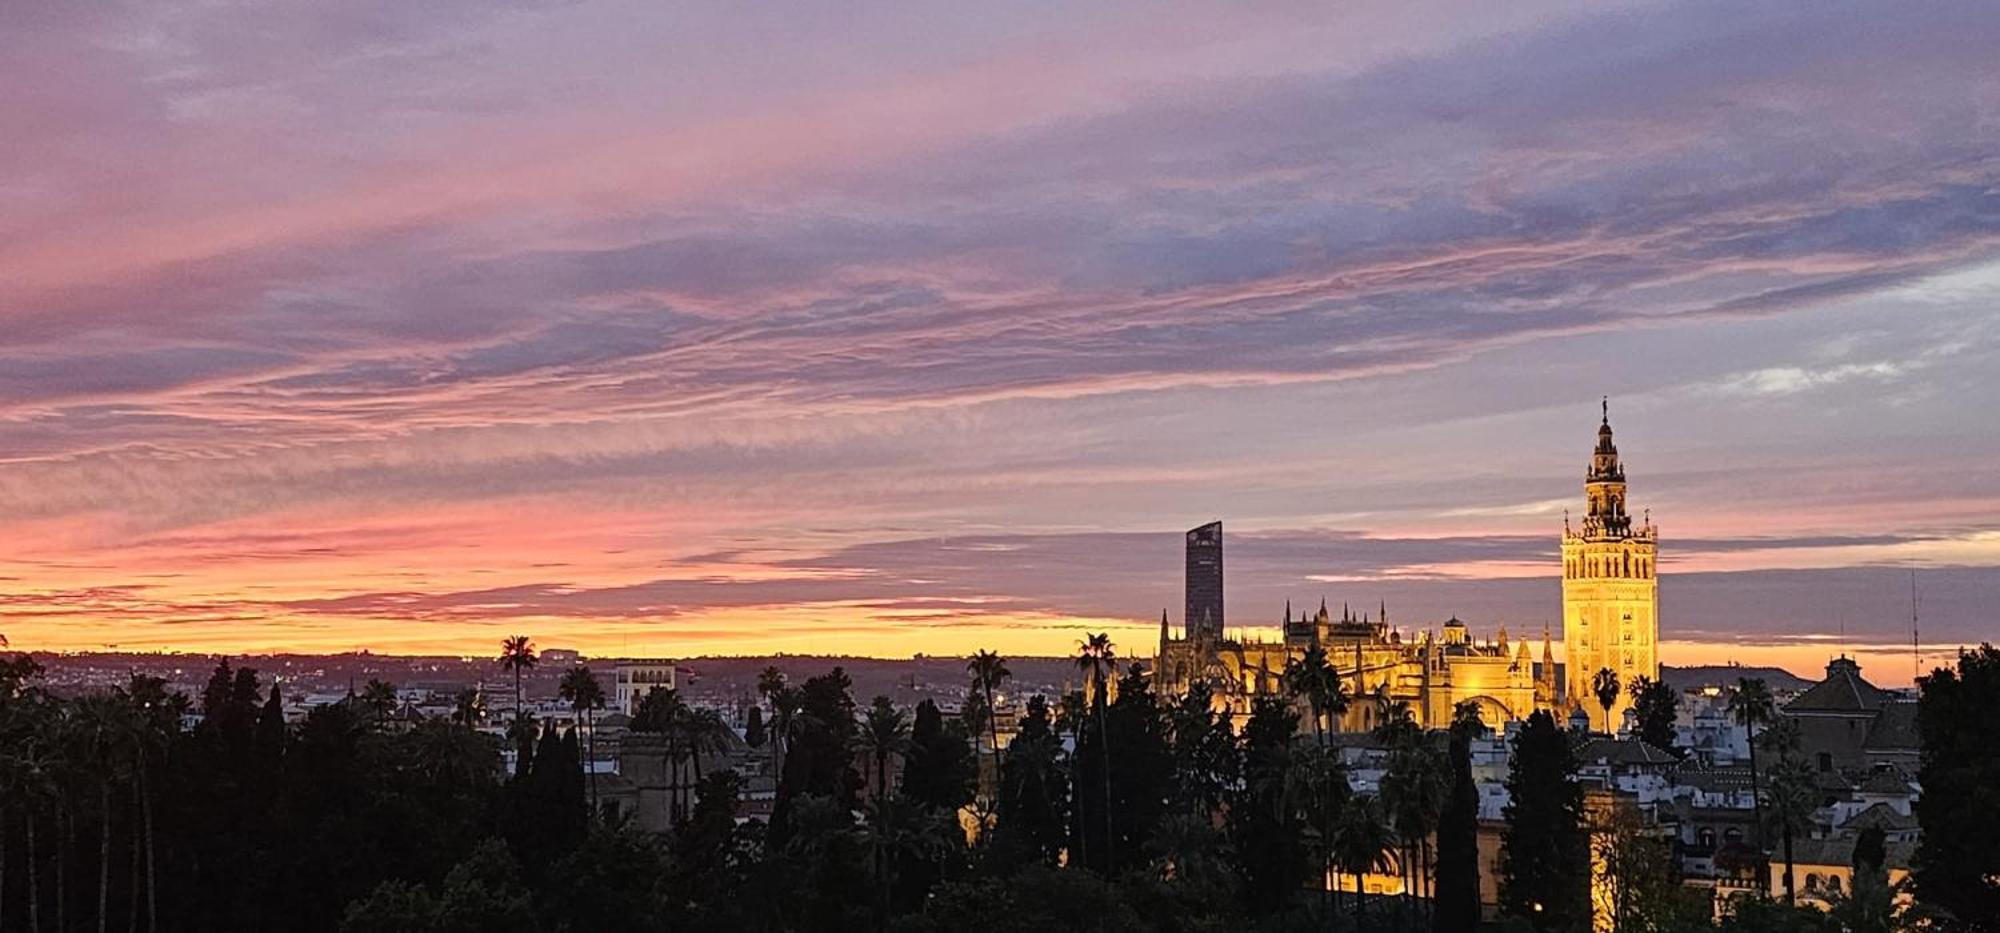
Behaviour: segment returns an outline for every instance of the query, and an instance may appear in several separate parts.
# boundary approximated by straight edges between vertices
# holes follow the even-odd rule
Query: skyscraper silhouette
[[[1184,624],[1189,638],[1221,639],[1224,628],[1224,600],[1222,522],[1216,521],[1188,531],[1186,537],[1185,604]]]

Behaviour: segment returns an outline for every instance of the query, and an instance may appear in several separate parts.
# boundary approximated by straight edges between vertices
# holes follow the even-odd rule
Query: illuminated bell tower
[[[1613,733],[1630,703],[1629,686],[1639,674],[1658,680],[1657,631],[1656,531],[1649,519],[1635,526],[1626,508],[1625,476],[1609,424],[1607,398],[1586,482],[1586,510],[1580,528],[1572,528],[1566,515],[1562,541],[1565,654],[1565,696],[1570,706],[1586,711],[1594,728]],[[1595,675],[1605,668],[1616,673],[1621,688],[1607,720],[1593,688]]]

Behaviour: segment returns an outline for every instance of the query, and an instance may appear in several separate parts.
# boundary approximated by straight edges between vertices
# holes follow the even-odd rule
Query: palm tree
[[[863,727],[859,735],[859,742],[863,751],[874,761],[876,781],[875,786],[877,799],[889,795],[887,779],[887,765],[890,757],[904,754],[909,748],[909,726],[902,711],[895,708],[887,696],[876,696],[866,714]]]
[[[164,679],[134,673],[123,697],[131,706],[129,720],[133,724],[132,793],[138,803],[140,824],[139,831],[143,837],[144,853],[147,930],[159,930],[156,838],[153,815],[154,792],[151,775],[151,761],[162,757],[179,731],[189,700],[184,694],[168,694]],[[135,876],[132,886],[136,896],[140,880]]]
[[[1817,777],[1803,759],[1795,757],[1801,742],[1801,730],[1796,720],[1781,717],[1762,733],[1761,739],[1767,750],[1777,753],[1778,761],[1772,770],[1768,783],[1769,807],[1762,816],[1780,835],[1784,851],[1786,896],[1789,905],[1795,901],[1793,870],[1794,864],[1793,844],[1795,832],[1806,828],[1817,805]]]
[[[585,665],[577,665],[563,675],[559,685],[559,697],[566,701],[584,722],[588,747],[588,759],[586,774],[590,787],[591,805],[594,813],[597,806],[597,794],[595,784],[595,770],[594,733],[592,711],[605,706],[605,694],[601,685]]]
[[[1350,801],[1343,811],[1333,844],[1336,862],[1343,871],[1354,878],[1354,908],[1356,930],[1366,929],[1363,919],[1363,883],[1365,875],[1385,865],[1395,839],[1378,801],[1373,796],[1363,796]]]
[[[778,722],[778,694],[785,691],[785,672],[778,669],[777,664],[770,664],[757,674],[757,691],[771,707],[771,773],[775,775],[783,763],[783,749],[778,747],[784,743],[785,723]]]
[[[395,686],[382,680],[370,678],[359,697],[360,703],[373,724],[379,728],[386,724],[396,708],[399,700]]]
[[[944,817],[939,812],[927,809],[903,796],[881,794],[865,804],[865,825],[862,833],[872,852],[878,887],[877,929],[886,927],[890,910],[890,898],[895,878],[895,866],[901,860],[936,864],[943,860],[948,847]]]
[[[968,663],[967,670],[972,676],[972,685],[974,689],[982,692],[986,702],[986,714],[992,758],[997,784],[998,757],[996,692],[1012,674],[1002,657],[993,651],[978,650]]]
[[[721,753],[729,748],[728,734],[730,729],[715,709],[707,707],[689,708],[687,736],[688,752],[692,760],[694,782],[698,786],[701,782],[703,774],[701,760],[703,751]]]
[[[1303,655],[1288,662],[1283,675],[1286,690],[1295,699],[1305,699],[1311,712],[1316,737],[1323,742],[1327,729],[1327,718],[1345,713],[1347,701],[1338,671],[1330,664],[1323,648],[1316,644],[1309,647]]]
[[[1319,875],[1314,887],[1321,893],[1323,912],[1331,918],[1339,885],[1340,867],[1334,845],[1338,824],[1349,787],[1344,767],[1336,750],[1326,744],[1316,744],[1307,751],[1290,757],[1278,778],[1283,784],[1277,796],[1280,806],[1289,814],[1298,813],[1306,819],[1314,834],[1313,852],[1319,857]],[[1269,776],[1261,776],[1258,782],[1263,784],[1259,796],[1269,796],[1272,789]]]
[[[689,784],[683,780],[682,764],[689,756],[697,741],[692,712],[675,689],[655,686],[642,697],[632,719],[631,731],[658,734],[664,737],[669,786],[671,820],[677,822],[687,817],[685,794]]]
[[[26,851],[28,914],[31,932],[38,933],[41,929],[39,870],[40,860],[37,829],[39,811],[59,796],[58,775],[61,765],[55,749],[48,740],[46,728],[36,728],[19,737],[10,756],[14,796],[23,806],[24,839]]]
[[[1600,668],[1593,677],[1592,688],[1596,698],[1604,710],[1605,720],[1605,731],[1607,735],[1615,734],[1616,730],[1611,721],[1611,710],[1621,692],[1621,685],[1617,674],[1609,668]]]
[[[1412,722],[1409,730],[1387,726],[1383,731],[1394,731],[1400,736],[1392,747],[1389,767],[1381,782],[1381,798],[1403,850],[1401,862],[1405,878],[1405,908],[1411,911],[1418,884],[1425,878],[1430,837],[1442,814],[1446,789],[1443,763],[1427,738]]]
[[[1108,701],[1109,676],[1116,668],[1114,646],[1107,633],[1090,634],[1081,644],[1076,663],[1078,668],[1086,674],[1087,684],[1094,686],[1092,701],[1098,726],[1104,786],[1105,861],[1107,875],[1115,874],[1115,847],[1112,822],[1111,758],[1105,712]]]
[[[771,695],[772,710],[773,769],[778,776],[782,775],[794,734],[800,727],[804,695],[800,688],[783,685]]]
[[[503,649],[499,659],[503,669],[511,671],[514,679],[515,709],[517,715],[524,709],[524,699],[522,691],[522,672],[535,668],[538,660],[537,652],[530,636],[524,635],[507,636],[503,641]]]
[[[105,933],[109,914],[109,896],[112,811],[112,787],[114,780],[127,766],[129,745],[133,731],[128,717],[129,708],[121,696],[114,692],[99,692],[82,696],[72,705],[82,761],[94,776],[99,796],[99,840],[97,908],[98,933]]]
[[[467,687],[452,696],[451,705],[451,721],[463,725],[468,733],[479,729],[479,724],[486,721],[486,695],[480,692],[478,687]]]
[[[1794,841],[1795,835],[1808,829],[1817,805],[1818,792],[1816,776],[1806,761],[1786,756],[1774,767],[1770,776],[1770,807],[1766,817],[1781,836],[1785,869],[1785,897],[1788,905],[1796,903],[1794,870]]]
[[[1734,721],[1746,730],[1750,768],[1752,780],[1753,808],[1755,815],[1755,831],[1758,836],[1758,850],[1762,853],[1762,794],[1759,782],[1756,752],[1757,727],[1771,722],[1776,712],[1774,699],[1764,680],[1760,678],[1740,678],[1737,687],[1728,700],[1727,710]]]

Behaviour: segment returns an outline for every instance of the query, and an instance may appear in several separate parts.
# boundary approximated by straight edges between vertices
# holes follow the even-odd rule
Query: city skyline
[[[1660,662],[1776,664],[1808,677],[1844,651],[1879,685],[1909,684],[1912,570],[1930,666],[1991,635],[2000,581],[2000,314],[2000,168],[1990,151],[2000,78],[1986,66],[2000,23],[1977,5],[1859,5],[1838,16],[1717,4],[1352,5],[1175,10],[1137,4],[941,12],[872,7],[836,24],[811,7],[359,5],[340,12],[171,4],[0,12],[0,422],[0,629],[18,650],[489,652],[506,633],[603,654],[1066,654],[1091,630],[1145,656],[1164,608],[1181,625],[1184,530],[1219,518],[1228,529],[1227,624],[1275,631],[1286,599],[1389,606],[1403,624],[1561,631],[1560,532],[1579,490],[1604,394],[1638,502],[1660,527]]]

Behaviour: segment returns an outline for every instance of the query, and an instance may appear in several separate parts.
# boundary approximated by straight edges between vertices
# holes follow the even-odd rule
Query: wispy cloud
[[[1984,4],[1858,4],[1835,14],[1723,4],[1360,4],[1160,13],[1150,3],[826,14],[802,6],[347,3],[338,12],[230,4],[108,4],[0,12],[0,426],[0,508],[32,590],[82,592],[79,564],[113,585],[138,572],[191,572],[203,582],[95,616],[136,627],[251,586],[282,586],[293,624],[380,592],[404,610],[466,592],[517,600],[450,607],[452,619],[584,618],[601,590],[652,600],[664,620],[727,607],[801,566],[724,561],[700,587],[662,571],[700,551],[852,553],[856,565],[755,606],[826,605],[859,619],[879,600],[996,599],[1009,611],[1141,619],[1174,560],[1107,568],[1102,547],[1070,555],[1115,586],[1009,585],[872,590],[909,540],[1149,532],[1171,514],[1225,515],[1287,578],[1459,583],[1532,572],[1574,487],[1580,409],[1610,391],[1638,426],[1634,493],[1691,538],[1852,538],[1851,544],[1681,549],[1689,568],[1992,562],[1976,535],[2000,487],[1976,474],[2000,442],[1961,429],[1996,399],[2000,173],[1989,144],[2000,85],[1988,63],[2000,21]],[[1291,565],[1283,535],[1305,526],[1348,529],[1354,549]],[[397,535],[441,567],[423,586],[383,586],[408,557],[377,540]],[[535,564],[610,565],[588,580],[550,580]],[[997,538],[968,562],[1022,575]],[[302,526],[343,557],[306,561]],[[270,566],[320,568],[272,582]]]

